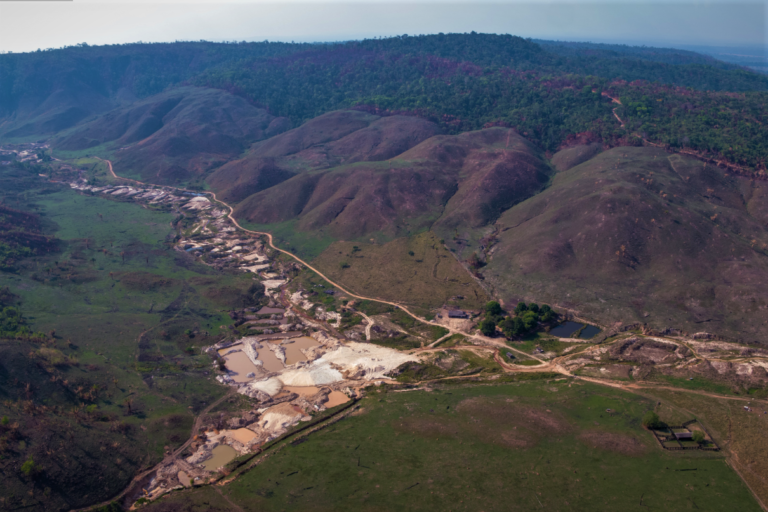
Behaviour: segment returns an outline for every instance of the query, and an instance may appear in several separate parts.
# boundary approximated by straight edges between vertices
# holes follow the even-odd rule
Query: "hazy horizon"
[[[588,3],[562,2],[495,3],[479,2],[449,3],[428,2],[419,4],[358,2],[352,3],[251,3],[241,2],[221,4],[174,2],[152,4],[134,0],[130,3],[100,2],[0,2],[0,51],[19,53],[86,43],[93,45],[207,40],[215,42],[238,41],[331,42],[391,36],[459,32],[505,33],[536,39],[683,48],[689,46],[766,48],[766,9],[763,3],[724,2],[716,4],[684,3],[671,4],[622,2]]]

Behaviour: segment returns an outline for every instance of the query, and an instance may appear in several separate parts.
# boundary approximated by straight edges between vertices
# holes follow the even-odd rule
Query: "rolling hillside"
[[[254,107],[241,98],[219,90],[185,87],[151,97],[126,107],[114,110],[57,137],[52,143],[57,149],[66,151],[91,150],[97,153],[99,147],[114,154],[115,169],[119,173],[158,183],[184,183],[237,156],[252,142],[272,135],[279,130],[283,120],[270,115],[265,110]]]
[[[495,225],[495,235],[485,240],[488,265],[482,272],[505,301],[536,300],[572,307],[607,324],[641,322],[660,328],[681,328],[691,332],[717,332],[748,341],[762,342],[768,333],[765,293],[768,279],[768,217],[765,206],[766,184],[730,176],[708,164],[649,148],[614,148],[557,175],[548,190],[506,211]]]
[[[258,192],[241,201],[235,209],[235,216],[253,224],[273,224],[295,222],[295,230],[347,240],[374,238],[384,241],[438,227],[443,231],[479,228],[494,220],[502,211],[536,193],[547,180],[549,167],[526,141],[512,130],[505,128],[492,128],[458,135],[435,135],[393,158],[382,161],[363,161],[322,169],[310,169],[299,172],[274,187]],[[298,153],[302,162],[313,161],[310,155],[327,155],[348,144],[357,148],[364,146],[352,142],[367,138],[371,135],[359,130],[323,147]],[[409,139],[411,144],[435,130],[418,120],[383,118],[370,125],[417,124],[420,135]],[[378,145],[368,158],[390,154],[406,143],[393,137],[387,144]],[[300,137],[300,133],[288,132],[278,138],[292,139]],[[264,144],[263,152],[273,151],[273,139]],[[360,151],[352,153],[352,161],[365,156]],[[253,175],[244,169],[243,176]],[[354,117],[364,116],[355,112]]]

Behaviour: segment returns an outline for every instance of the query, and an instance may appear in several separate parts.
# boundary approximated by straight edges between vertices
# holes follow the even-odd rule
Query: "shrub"
[[[693,441],[699,444],[703,444],[705,440],[705,436],[703,432],[698,430],[694,431],[692,437]]]
[[[21,465],[21,471],[27,476],[33,476],[37,473],[38,469],[34,462],[33,458],[31,456]]]
[[[485,319],[480,324],[480,329],[483,335],[488,336],[494,336],[496,329],[496,324],[493,320]]]
[[[662,426],[662,423],[657,413],[653,412],[654,411],[649,411],[643,416],[642,421],[643,426],[650,429],[658,428]]]

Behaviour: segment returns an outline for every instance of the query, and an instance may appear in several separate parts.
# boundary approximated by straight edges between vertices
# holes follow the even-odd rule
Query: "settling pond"
[[[235,373],[232,377],[235,382],[240,383],[250,382],[254,378],[247,376],[252,373],[258,373],[258,369],[242,349],[242,345],[237,345],[218,350],[219,355],[225,358],[227,369]],[[307,361],[307,357],[300,351],[320,345],[314,338],[303,336],[286,340],[282,344],[285,349],[286,365],[291,365],[303,361]],[[281,372],[285,367],[282,362],[275,356],[274,352],[265,347],[258,350],[258,358],[263,364],[263,368],[270,372]]]
[[[225,444],[221,444],[212,449],[212,457],[204,461],[203,465],[207,471],[214,471],[223,466],[235,458],[239,453],[233,448]]]
[[[590,339],[602,331],[598,328],[591,325],[579,323],[571,321],[567,321],[548,331],[549,334],[561,338],[572,338],[575,333],[581,330],[578,336],[581,339]]]

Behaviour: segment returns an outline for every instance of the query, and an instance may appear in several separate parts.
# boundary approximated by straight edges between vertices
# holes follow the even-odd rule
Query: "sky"
[[[592,4],[573,0],[513,2],[503,0],[450,2],[429,0],[419,2],[355,0],[344,3],[332,3],[315,0],[245,1],[214,2],[210,1],[90,0],[58,1],[23,0],[15,1],[0,0],[0,52],[25,52],[84,43],[95,45],[134,42],[164,42],[178,40],[239,41],[336,41],[394,35],[463,32],[505,33],[534,38],[681,47],[687,45],[724,46],[766,46],[766,7],[764,2],[722,1],[717,3],[689,0],[672,4],[658,0],[643,2],[615,0]]]

